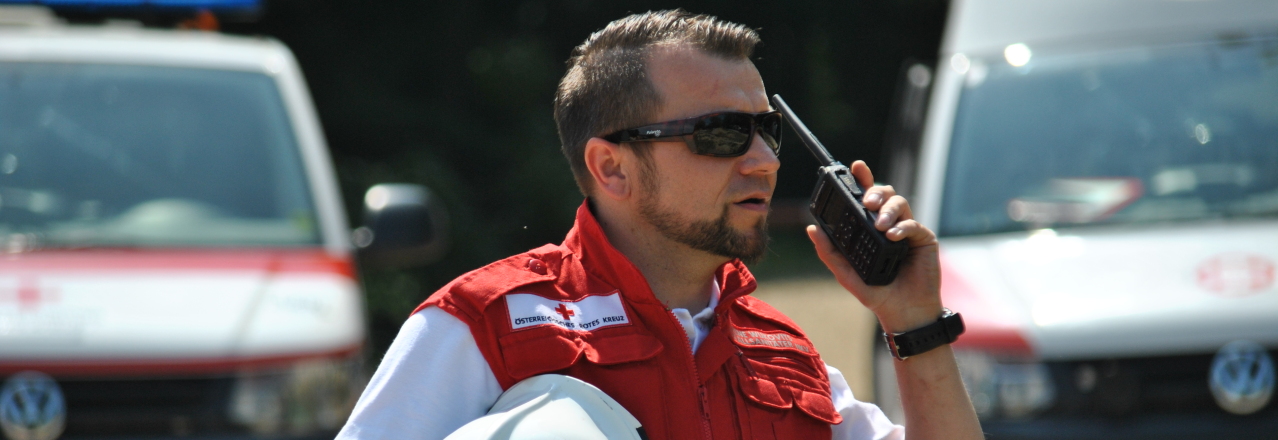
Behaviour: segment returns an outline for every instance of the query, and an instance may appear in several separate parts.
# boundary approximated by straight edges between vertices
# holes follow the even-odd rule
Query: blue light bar
[[[261,6],[261,0],[0,0],[0,4],[17,4],[42,5],[58,9],[73,8],[96,9],[128,9],[132,8],[145,9],[222,10],[255,10]]]

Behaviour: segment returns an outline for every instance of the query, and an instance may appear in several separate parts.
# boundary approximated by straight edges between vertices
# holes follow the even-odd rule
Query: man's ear
[[[621,146],[598,137],[593,137],[587,141],[584,151],[585,163],[593,179],[595,188],[600,196],[621,200],[630,197],[632,181],[622,165],[629,157]]]

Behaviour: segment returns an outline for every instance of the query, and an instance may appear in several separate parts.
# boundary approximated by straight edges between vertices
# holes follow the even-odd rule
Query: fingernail
[[[886,213],[880,212],[878,217],[876,220],[876,226],[889,226],[889,218]]]
[[[877,193],[866,194],[863,203],[868,204],[873,203],[877,203],[882,201],[881,195]]]
[[[899,228],[892,228],[886,231],[887,236],[888,235],[899,235],[903,233],[903,231]]]

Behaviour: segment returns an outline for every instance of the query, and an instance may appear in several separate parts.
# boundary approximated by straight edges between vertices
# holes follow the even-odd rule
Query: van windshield
[[[254,73],[192,68],[64,63],[0,62],[0,252],[20,248],[267,246],[318,245],[319,235],[298,148],[279,92],[270,76]]]
[[[939,233],[952,236],[1023,230],[1030,228],[1278,216],[1278,40],[1246,40],[1234,38],[1207,43],[1036,58],[1022,67],[1014,67],[1000,59],[971,65],[957,112],[948,162]]]

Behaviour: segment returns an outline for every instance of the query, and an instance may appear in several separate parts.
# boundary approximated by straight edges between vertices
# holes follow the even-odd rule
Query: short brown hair
[[[584,148],[590,138],[655,121],[648,121],[661,107],[662,101],[651,82],[647,70],[647,59],[651,48],[661,45],[689,45],[710,54],[729,59],[748,60],[760,39],[753,29],[706,15],[694,15],[679,9],[633,15],[611,22],[574,49],[568,61],[568,70],[560,82],[556,96],[554,113],[564,154],[568,160],[582,194],[588,195],[593,181],[585,165]]]

